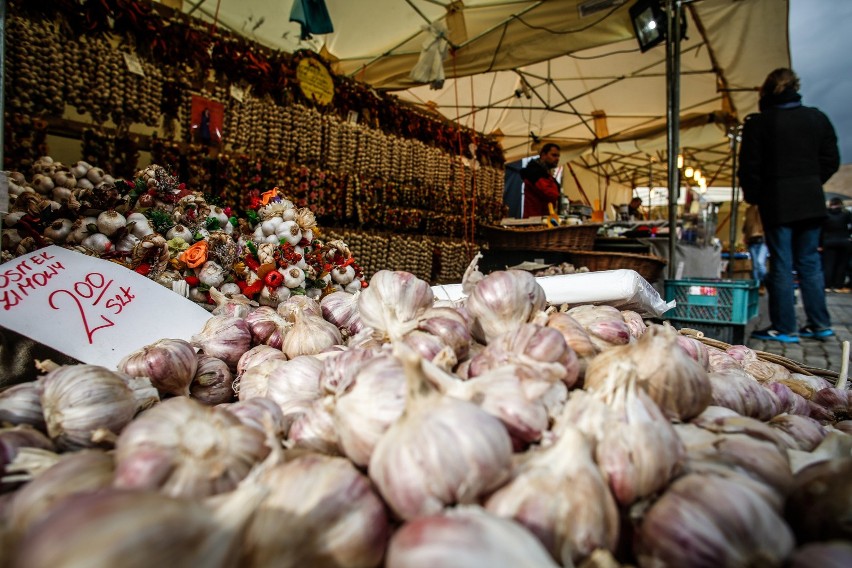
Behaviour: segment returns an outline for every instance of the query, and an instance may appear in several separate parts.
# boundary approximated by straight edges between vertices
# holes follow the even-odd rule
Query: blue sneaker
[[[829,328],[816,330],[813,326],[808,325],[804,327],[799,330],[799,337],[818,339],[823,339],[836,336],[832,329]]]
[[[752,338],[768,341],[775,341],[783,343],[799,343],[799,338],[797,335],[785,334],[773,329],[766,329],[762,330],[755,330],[751,335]]]

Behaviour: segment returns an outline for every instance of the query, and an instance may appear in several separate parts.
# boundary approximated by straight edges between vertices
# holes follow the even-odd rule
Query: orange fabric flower
[[[191,246],[180,255],[180,259],[190,268],[195,268],[201,266],[206,262],[208,255],[208,243],[204,240],[200,240]]]

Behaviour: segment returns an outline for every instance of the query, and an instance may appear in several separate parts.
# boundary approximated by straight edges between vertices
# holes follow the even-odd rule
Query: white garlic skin
[[[380,270],[372,277],[369,287],[362,291],[359,297],[359,312],[364,325],[393,338],[400,338],[417,326],[416,319],[427,309],[432,306],[434,295],[428,283],[407,272]]]
[[[48,434],[60,448],[71,449],[94,447],[100,443],[92,439],[95,431],[104,430],[116,435],[131,421],[137,410],[137,402],[132,391],[117,373],[96,365],[68,365],[53,370],[40,380],[40,398],[45,417]]]
[[[187,341],[176,339],[162,339],[124,357],[118,364],[118,369],[133,376],[140,377],[148,377],[155,388],[160,392],[180,396],[189,396],[189,387],[196,372],[198,363],[195,350]]]
[[[467,300],[466,306],[473,319],[471,330],[476,339],[486,344],[494,338],[516,328],[529,320],[532,315],[544,309],[546,302],[544,291],[532,275],[524,271],[508,270],[494,272],[480,280]]]
[[[113,244],[107,236],[101,233],[95,233],[84,238],[80,244],[85,247],[99,253],[103,253],[108,252],[114,248]]]
[[[237,365],[237,376],[240,377],[248,370],[253,367],[268,360],[280,359],[281,360],[286,360],[286,355],[278,348],[267,345],[258,345],[245,352],[240,358]]]
[[[109,237],[113,236],[121,229],[125,227],[127,223],[125,218],[122,214],[112,210],[108,210],[101,213],[97,218],[96,224],[100,232]]]
[[[209,260],[198,270],[197,275],[201,283],[209,287],[218,287],[223,284],[227,274],[223,267],[214,261]]]
[[[0,423],[6,422],[15,425],[29,425],[41,431],[47,431],[40,399],[39,382],[28,382],[12,386],[0,392]]]
[[[302,355],[314,355],[320,353],[332,346],[342,344],[342,337],[337,327],[321,318],[307,313],[297,313],[293,324],[283,339],[281,347],[283,352],[291,359]]]
[[[201,331],[192,337],[192,345],[201,349],[207,354],[218,358],[226,362],[231,369],[235,369],[240,358],[251,346],[251,333],[246,322],[241,318],[217,315],[207,320]]]
[[[191,245],[194,241],[194,236],[191,230],[184,225],[178,224],[168,230],[165,237],[169,240],[176,238],[180,238]]]

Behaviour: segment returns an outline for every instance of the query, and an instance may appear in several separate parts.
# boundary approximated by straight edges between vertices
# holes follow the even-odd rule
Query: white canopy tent
[[[292,0],[184,0],[183,9],[275,48],[291,51],[305,47],[324,53],[340,71],[474,129],[501,136],[508,161],[532,154],[544,140],[561,143],[564,157],[599,177],[598,186],[634,187],[666,184],[666,95],[665,54],[662,46],[640,54],[627,10],[636,0],[325,0],[335,32],[301,42],[299,24],[288,22]],[[684,0],[687,32],[681,48],[680,137],[685,164],[702,170],[709,186],[730,187],[732,179],[728,128],[758,108],[756,88],[771,69],[790,65],[787,30],[788,0]],[[408,77],[423,48],[436,38],[427,28],[430,24],[442,26],[452,47],[443,64],[447,80],[439,91],[415,83]]]

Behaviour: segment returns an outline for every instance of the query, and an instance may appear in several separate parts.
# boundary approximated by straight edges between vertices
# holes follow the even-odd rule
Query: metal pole
[[[735,125],[730,128],[728,136],[732,139],[730,144],[732,156],[732,190],[729,235],[729,255],[728,274],[729,278],[733,278],[734,270],[734,261],[736,237],[736,233],[738,218],[739,188],[737,182],[737,173],[738,145],[740,138],[740,129],[739,125]]]
[[[677,157],[679,153],[680,97],[680,22],[682,7],[682,0],[666,0],[667,27],[666,48],[667,102],[667,146],[668,168],[669,222],[669,250],[668,279],[674,279],[676,274],[677,208],[677,202],[679,195],[679,171],[677,167]]]

